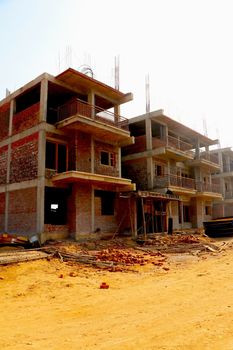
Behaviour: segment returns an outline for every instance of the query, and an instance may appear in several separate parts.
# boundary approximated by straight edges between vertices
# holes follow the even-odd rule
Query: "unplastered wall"
[[[10,176],[10,183],[14,183],[29,180],[35,179],[37,177],[38,163],[38,132],[30,135],[12,143],[11,150]]]
[[[91,172],[91,135],[81,132],[77,132],[76,135],[76,144],[73,145],[74,148],[75,146],[77,161],[77,169],[75,170],[86,172]]]
[[[13,114],[12,127],[12,134],[14,135],[30,128],[38,124],[39,120],[39,113],[40,103],[37,103],[33,105],[18,113],[14,115]]]
[[[118,157],[118,147],[115,147],[106,143],[103,143],[99,141],[95,141],[94,144],[94,155],[95,159],[94,164],[95,164],[94,168],[94,172],[98,174],[100,174],[117,177],[119,176]],[[101,151],[112,153],[114,156],[114,164],[113,166],[101,164]]]
[[[8,137],[9,129],[9,125],[10,107],[10,103],[6,103],[0,107],[0,142]]]
[[[129,161],[123,162],[122,169],[122,173],[124,178],[132,179],[132,180],[135,184],[136,182],[137,190],[146,190],[148,189],[147,168],[147,162],[146,158],[142,158],[142,159],[131,160]]]
[[[90,184],[79,184],[81,183],[74,185],[72,191],[74,191],[75,201],[75,216],[74,214],[72,219],[76,221],[72,224],[75,229],[75,236],[78,240],[80,233],[81,235],[85,234],[89,234],[92,230],[91,225],[92,216],[91,213],[92,189]]]
[[[8,151],[8,147],[7,145],[0,148],[0,185],[5,184],[6,184],[7,176],[7,161]]]
[[[4,232],[5,226],[5,193],[0,193],[0,231]]]
[[[28,235],[36,233],[36,214],[37,192],[37,187],[31,187],[33,188],[21,189],[9,192],[9,200],[8,223],[8,232],[20,234],[24,235]]]
[[[102,215],[101,212],[101,198],[99,197],[95,197],[94,202],[95,213],[94,222],[95,226],[95,230],[100,229],[101,232],[115,232],[116,228],[117,230],[116,213],[116,209],[114,211],[114,215]],[[114,206],[116,207],[116,198],[115,201]]]

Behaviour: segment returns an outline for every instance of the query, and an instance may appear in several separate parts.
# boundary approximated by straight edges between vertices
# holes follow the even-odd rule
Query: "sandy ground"
[[[56,259],[48,261],[46,259],[0,267],[0,346],[0,350],[48,349],[53,350],[70,349],[157,349],[176,350],[180,349],[223,350],[233,349],[233,249],[216,254],[210,254],[197,257],[190,255],[171,255],[167,264],[170,269],[166,271],[160,267],[149,265],[140,267],[130,272],[108,272],[78,265],[71,266]],[[101,282],[109,283],[109,289],[99,289]]]

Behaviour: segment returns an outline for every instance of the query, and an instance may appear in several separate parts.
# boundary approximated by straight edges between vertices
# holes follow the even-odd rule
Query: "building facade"
[[[209,147],[213,145],[217,144],[217,140],[212,140],[205,136],[179,123],[165,115],[163,110],[159,110],[136,117],[129,120],[129,129],[132,135],[135,139],[135,143],[127,146],[123,148],[123,174],[125,174],[135,182],[138,190],[154,192],[158,192],[165,195],[177,196],[180,200],[162,200],[162,198],[150,208],[149,220],[160,226],[159,232],[168,227],[168,217],[172,218],[174,229],[193,228],[198,228],[203,226],[203,221],[208,220],[212,217],[212,204],[214,200],[221,200],[222,198],[219,179],[212,177],[212,173],[214,173],[220,169],[218,157],[210,152]],[[164,223],[161,228],[161,216]]]
[[[71,236],[77,239],[90,233],[102,231],[109,231],[114,232],[120,228],[122,212],[126,210],[122,203],[121,194],[135,189],[135,185],[128,179],[121,176],[121,147],[134,143],[128,128],[128,120],[120,116],[120,105],[133,99],[131,93],[125,94],[79,72],[72,69],[68,69],[56,77],[45,73],[35,79],[0,101],[0,231],[26,235],[39,234],[42,242],[51,238],[61,238]]]
[[[222,148],[212,151],[212,154],[217,157],[219,157],[219,162],[221,167],[219,171],[215,173],[212,177],[219,180],[221,185],[221,190],[223,198],[223,201],[215,201],[213,205],[213,218],[225,217],[229,217],[229,216],[233,217],[233,153],[232,148],[228,147],[226,148]]]

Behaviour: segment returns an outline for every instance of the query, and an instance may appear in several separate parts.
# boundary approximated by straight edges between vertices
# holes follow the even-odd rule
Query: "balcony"
[[[132,139],[128,130],[128,119],[111,112],[109,110],[105,110],[95,105],[92,105],[78,99],[74,99],[63,105],[58,108],[58,121],[56,124],[57,128],[64,130],[79,130],[88,133],[93,134],[101,139],[110,141],[114,144],[132,144]]]
[[[129,179],[118,177],[105,175],[79,171],[68,171],[63,173],[55,174],[52,178],[52,182],[57,185],[61,185],[65,186],[73,183],[79,183],[80,185],[85,184],[97,186],[104,189],[117,192],[122,192],[135,191],[136,187],[134,183]]]
[[[200,196],[209,197],[218,199],[222,199],[221,188],[220,184],[214,184],[216,183],[209,184],[211,183],[202,182],[198,181],[200,182],[196,182],[197,195]]]
[[[206,168],[211,169],[214,171],[219,170],[220,168],[218,157],[216,154],[211,154],[210,152],[206,152],[206,151],[204,152],[200,152],[200,155],[195,155],[194,160],[191,161],[189,165],[192,166],[200,166]]]
[[[168,174],[166,175],[160,176],[156,176],[155,179],[155,188],[168,188],[175,192],[176,193],[188,193],[195,194],[196,192],[195,180],[192,178],[185,177]]]
[[[156,155],[158,155],[164,158],[170,157],[169,158],[179,161],[190,160],[194,159],[193,158],[193,151],[190,151],[195,147],[191,144],[184,141],[179,138],[178,138],[168,135],[168,137],[164,139],[155,137],[153,137],[152,141],[152,145],[153,149],[157,149]]]

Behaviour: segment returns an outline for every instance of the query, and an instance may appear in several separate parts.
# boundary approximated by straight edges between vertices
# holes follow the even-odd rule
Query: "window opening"
[[[68,156],[67,151],[67,145],[63,144],[59,144],[54,142],[47,141],[46,144],[46,168],[55,170],[59,173],[67,171],[67,160]]]
[[[187,205],[183,205],[183,218],[184,222],[190,222],[190,207]]]
[[[113,192],[103,191],[99,190],[95,190],[95,197],[100,197],[101,203],[101,215],[114,215],[114,209],[115,193]]]
[[[102,165],[115,166],[115,160],[116,162],[115,158],[116,158],[114,153],[103,151],[101,151],[100,157],[100,161]]]
[[[66,189],[62,189],[50,187],[46,187],[45,190],[45,203],[44,222],[45,224],[60,225],[66,225],[67,223],[67,199],[68,193]]]

